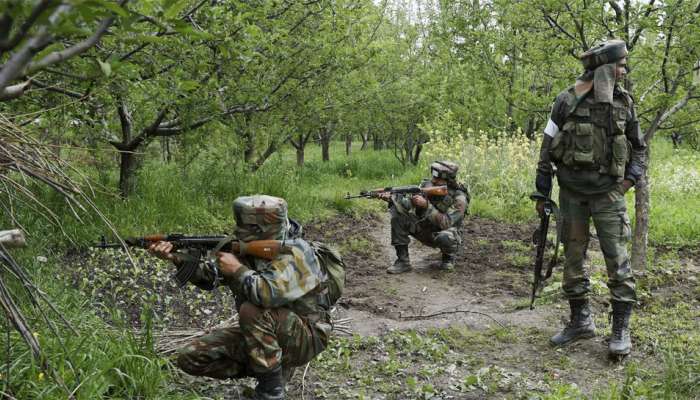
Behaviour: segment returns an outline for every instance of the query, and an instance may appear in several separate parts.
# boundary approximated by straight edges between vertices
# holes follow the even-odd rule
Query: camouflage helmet
[[[586,70],[593,70],[602,65],[616,62],[624,58],[628,55],[626,44],[623,40],[618,40],[610,40],[600,43],[579,56],[583,65]]]
[[[431,176],[434,178],[439,178],[444,179],[448,181],[452,181],[456,180],[459,167],[457,164],[451,161],[443,160],[433,162],[430,166],[431,170]]]
[[[284,240],[289,227],[287,215],[287,204],[285,200],[281,198],[265,195],[248,196],[238,197],[233,204],[234,217],[236,221],[236,235],[239,240],[246,241],[268,239],[273,239]]]

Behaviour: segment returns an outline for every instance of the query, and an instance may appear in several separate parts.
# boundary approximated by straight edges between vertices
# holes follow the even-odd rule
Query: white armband
[[[548,121],[547,125],[544,130],[544,133],[549,136],[553,138],[559,131],[559,127],[550,118]]]

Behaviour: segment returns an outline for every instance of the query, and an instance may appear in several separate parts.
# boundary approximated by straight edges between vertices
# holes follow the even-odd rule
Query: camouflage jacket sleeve
[[[624,178],[636,183],[643,174],[646,167],[646,143],[640,129],[639,124],[631,97],[627,96],[630,106],[630,110],[626,125],[625,134],[632,147],[632,151],[630,155],[630,160],[626,167]]]
[[[244,265],[237,271],[229,285],[235,293],[241,295],[254,304],[267,308],[279,307],[299,299],[316,288],[321,282],[319,277],[312,272],[305,260],[305,255],[303,251],[297,248],[291,248],[291,253],[281,254],[275,259],[267,263],[258,271],[251,269]]]
[[[462,192],[458,192],[459,194],[455,196],[453,204],[444,212],[442,212],[428,201],[428,206],[424,216],[424,218],[431,222],[433,225],[438,226],[441,230],[445,230],[451,227],[460,225],[463,221],[467,210],[468,202],[466,195]]]
[[[556,99],[552,108],[549,120],[544,130],[544,134],[537,166],[536,175],[535,186],[538,193],[549,198],[552,186],[553,170],[549,155],[549,149],[553,138],[559,131],[563,125],[566,118],[567,103],[568,93],[563,91]]]

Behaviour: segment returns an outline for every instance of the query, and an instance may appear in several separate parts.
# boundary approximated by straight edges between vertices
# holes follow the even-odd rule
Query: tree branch
[[[0,90],[0,101],[5,101],[20,97],[30,87],[32,82],[31,80],[26,80],[28,81],[22,83],[10,86],[5,87]]]
[[[551,28],[558,30],[573,41],[578,43],[578,40],[570,33],[563,27],[556,22],[552,17],[548,15],[544,9],[545,8],[541,8],[542,12],[545,19],[547,21]]]
[[[10,39],[0,42],[0,51],[5,51],[13,49],[20,41],[26,37],[26,35],[39,17],[42,14],[57,1],[53,0],[41,0],[34,8],[29,16],[20,27],[14,36]]]
[[[631,51],[635,46],[640,37],[644,30],[640,28],[638,28],[635,32],[635,34],[633,38],[627,45],[629,50]],[[651,14],[653,12],[656,10],[653,6],[655,2],[655,0],[650,0],[650,1],[644,14],[644,18],[648,18]]]
[[[32,78],[32,82],[34,86],[53,92],[59,93],[70,97],[78,99],[82,99],[87,97],[87,93],[83,94],[56,87],[42,82]]]
[[[0,89],[5,88],[11,82],[18,77],[24,75],[24,71],[34,55],[47,46],[50,42],[50,36],[49,28],[57,23],[62,14],[68,12],[72,7],[68,5],[61,5],[55,9],[48,19],[48,24],[40,27],[35,35],[29,39],[15,54],[13,54],[0,70]]]
[[[665,122],[669,118],[677,112],[687,105],[690,100],[698,98],[698,96],[694,96],[691,88],[687,94],[672,107],[664,113],[662,114],[657,123],[657,127]]]
[[[564,5],[569,12],[572,18],[572,22],[573,22],[579,35],[580,41],[583,51],[589,50],[589,46],[585,36],[583,21],[579,21],[574,14],[567,1]]]
[[[617,4],[615,0],[609,0],[608,3],[610,5],[613,10],[615,14],[615,18],[618,24],[623,24],[623,12],[619,5]]]
[[[668,94],[668,80],[667,69],[666,67],[668,62],[670,49],[673,36],[673,30],[677,14],[674,13],[671,19],[668,31],[666,38],[664,51],[664,55],[661,67],[661,71],[664,88],[664,92]]]
[[[30,74],[45,68],[49,66],[66,60],[82,53],[93,47],[105,33],[116,17],[115,16],[111,16],[102,20],[97,29],[93,34],[93,35],[82,41],[61,51],[53,52],[47,55],[39,61],[30,63],[27,68],[27,73]],[[119,5],[122,6],[129,0],[121,0]]]

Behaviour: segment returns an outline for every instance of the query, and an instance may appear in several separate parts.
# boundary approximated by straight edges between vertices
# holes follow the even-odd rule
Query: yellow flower
[[[43,381],[44,377],[45,376],[43,372],[40,372],[38,375],[38,379],[39,381]]]

